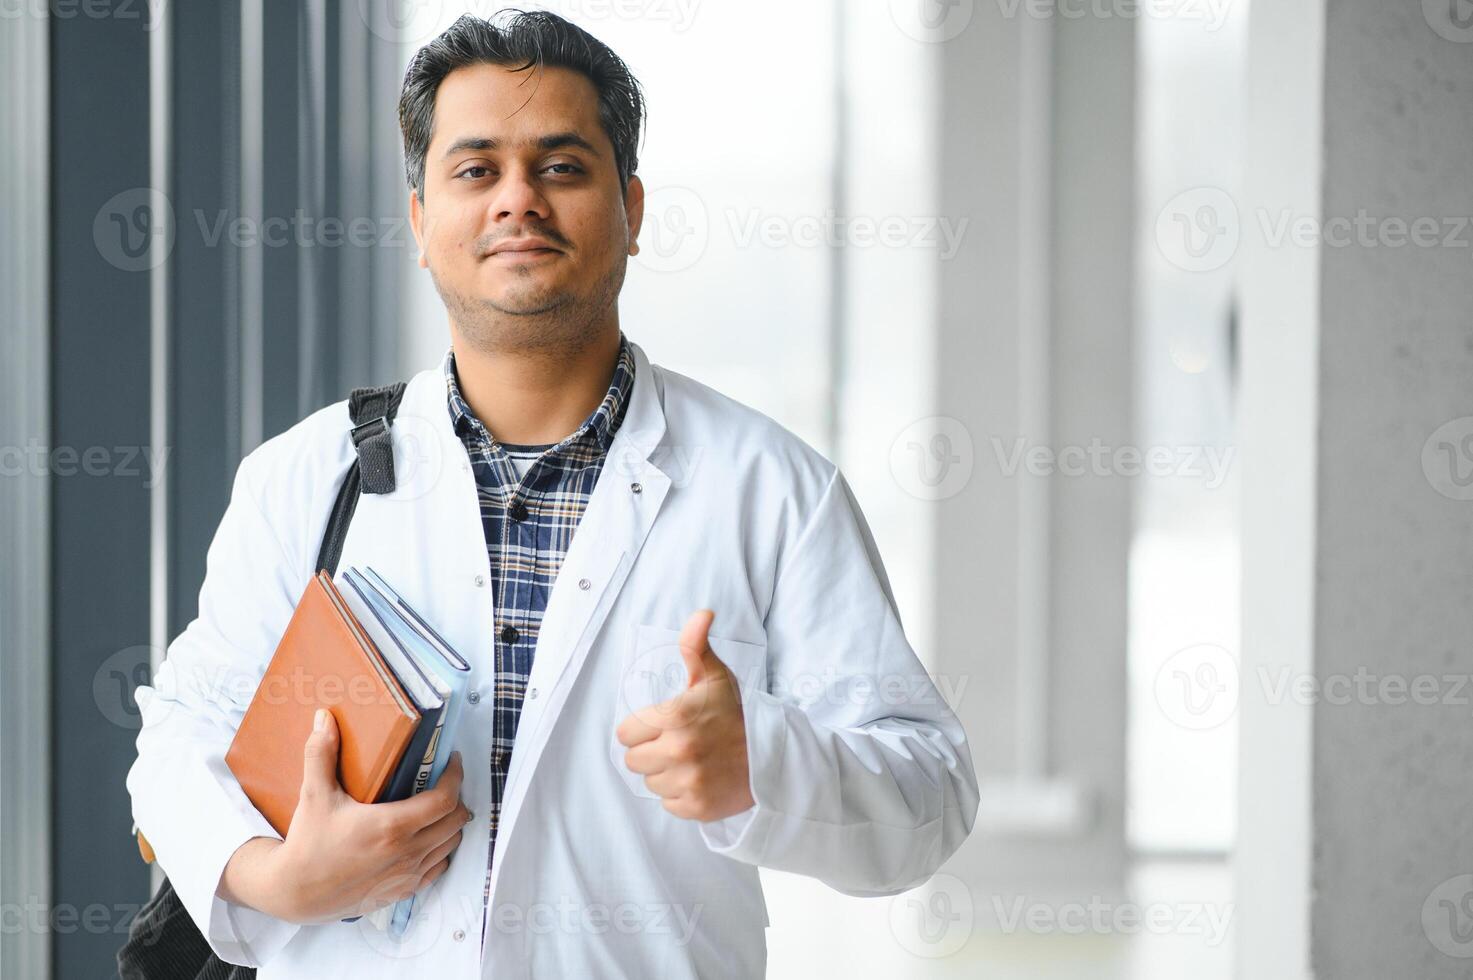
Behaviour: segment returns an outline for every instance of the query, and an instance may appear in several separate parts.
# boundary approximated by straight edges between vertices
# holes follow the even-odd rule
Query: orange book
[[[250,800],[280,834],[285,836],[298,801],[303,775],[303,753],[318,707],[332,711],[340,736],[338,780],[348,794],[362,803],[376,802],[384,792],[420,721],[420,714],[325,571],[319,570],[306,586],[225,758]]]

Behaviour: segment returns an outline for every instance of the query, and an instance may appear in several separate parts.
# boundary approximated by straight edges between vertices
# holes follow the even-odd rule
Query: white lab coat
[[[338,567],[373,566],[471,663],[479,704],[466,707],[456,742],[464,762],[463,800],[475,815],[445,874],[419,896],[411,929],[397,942],[368,919],[300,927],[214,896],[227,858],[252,836],[279,837],[249,802],[224,762],[224,754],[309,576],[338,485],[352,459],[346,399],[321,409],[251,452],[238,467],[229,504],[208,552],[197,618],[172,642],[151,686],[139,687],[139,756],[126,777],[135,819],[214,952],[229,962],[258,967],[260,980],[403,977],[758,977],[765,971],[767,915],[758,866],[814,876],[846,894],[882,897],[919,885],[957,848],[972,827],[979,796],[966,738],[904,637],[885,573],[856,501],[835,466],[769,418],[650,361],[632,344],[638,370],[627,413],[549,597],[507,780],[487,908],[489,728],[493,699],[493,595],[473,476],[451,423],[439,364],[412,377],[393,428],[398,485],[392,494],[361,498]],[[755,808],[709,825],[677,818],[625,766],[614,728],[629,711],[674,693],[686,680],[675,638],[691,611],[715,609],[710,645],[740,680]]]

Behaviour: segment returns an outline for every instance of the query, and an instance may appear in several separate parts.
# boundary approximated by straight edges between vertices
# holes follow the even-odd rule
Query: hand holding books
[[[470,667],[378,574],[353,568],[343,574],[356,601],[351,604],[323,571],[309,582],[225,757],[248,797],[286,840],[254,840],[233,855],[224,883],[259,896],[258,881],[279,884],[281,897],[267,900],[295,921],[312,922],[371,912],[393,900],[394,914],[375,921],[401,935],[407,926],[413,894],[442,874],[469,814],[459,802],[460,767],[449,765]],[[244,899],[269,914],[279,913]]]

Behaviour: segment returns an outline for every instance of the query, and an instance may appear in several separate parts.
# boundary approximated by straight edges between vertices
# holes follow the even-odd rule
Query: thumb
[[[697,611],[690,616],[681,631],[678,643],[689,677],[688,687],[693,686],[709,676],[714,666],[715,656],[709,645],[708,635],[710,626],[714,619],[714,611],[707,609]]]
[[[339,739],[335,716],[328,709],[318,708],[314,720],[314,729],[305,744],[303,777],[301,793],[303,798],[317,794],[326,796],[341,791],[337,776],[337,768],[339,756]]]

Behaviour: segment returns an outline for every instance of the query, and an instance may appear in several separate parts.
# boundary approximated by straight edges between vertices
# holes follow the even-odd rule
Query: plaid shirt
[[[604,465],[607,451],[623,418],[633,386],[635,365],[622,330],[618,357],[607,396],[574,433],[555,445],[544,447],[508,446],[495,440],[460,395],[453,346],[446,353],[443,364],[450,416],[472,464],[489,556],[495,611],[495,675],[491,738],[491,793],[490,834],[493,854],[504,790],[521,709],[547,600],[574,533]],[[507,452],[525,456],[527,450],[542,450],[520,479]],[[490,857],[482,901],[489,901]]]

